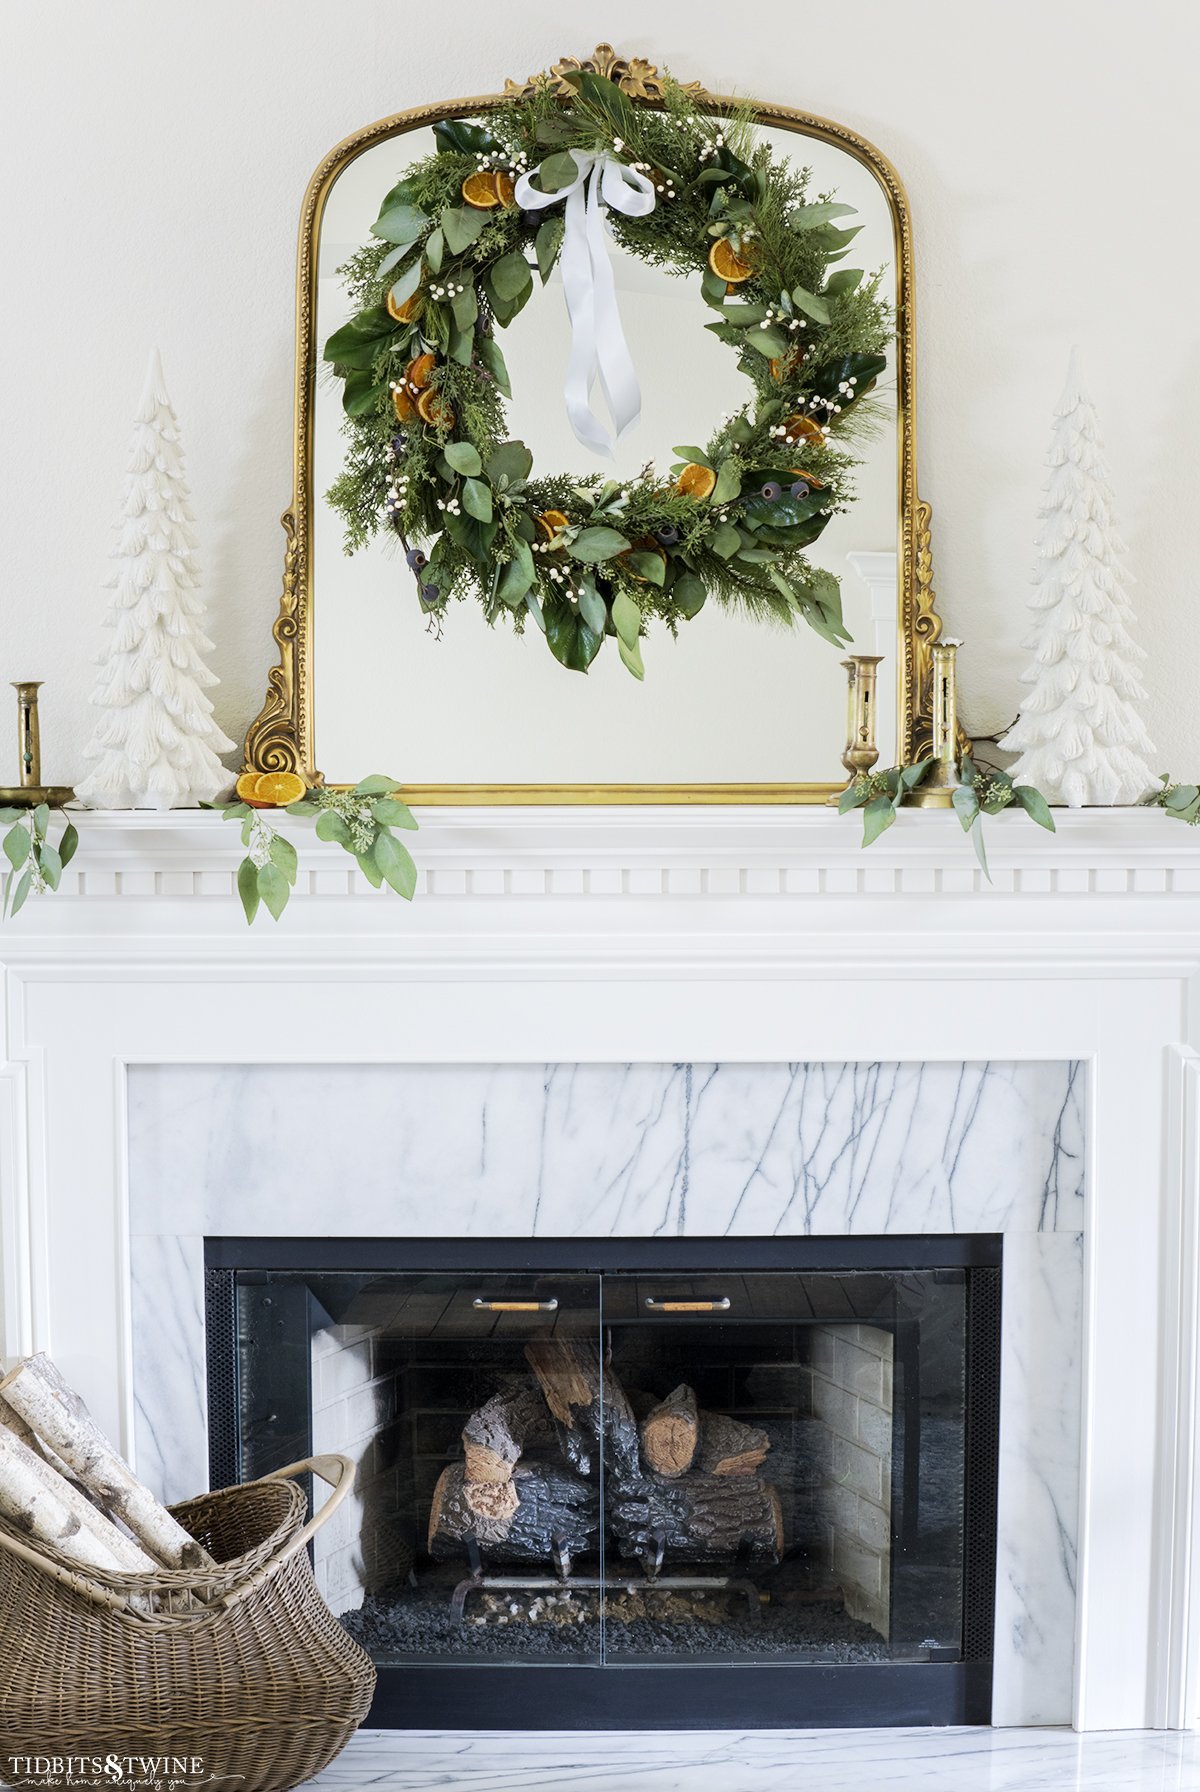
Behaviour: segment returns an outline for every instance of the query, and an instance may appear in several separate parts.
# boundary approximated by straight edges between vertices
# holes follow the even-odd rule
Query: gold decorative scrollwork
[[[546,84],[565,98],[575,93],[566,75],[583,69],[615,82],[632,100],[661,105],[664,78],[643,58],[622,58],[606,43],[585,59],[565,58],[525,83],[507,82],[504,93],[427,105],[376,122],[337,145],[314,171],[301,212],[296,297],[294,487],[292,503],[282,519],[287,538],[282,595],[274,632],[280,659],[269,675],[265,706],[247,734],[244,759],[248,769],[294,771],[315,783],[322,781],[315,759],[313,701],[313,426],[317,365],[317,259],[321,219],[330,190],[343,171],[368,147],[451,117],[479,117]],[[843,125],[804,112],[760,103],[755,107],[760,124],[806,135],[843,149],[871,172],[887,198],[895,229],[897,334],[896,379],[899,431],[900,542],[898,658],[898,758],[910,762],[927,750],[932,728],[928,708],[932,647],[941,631],[932,579],[931,508],[916,491],[915,390],[912,235],[907,196],[895,170],[879,150]],[[822,802],[837,786],[823,783],[729,784],[675,786],[432,786],[406,792],[410,800],[441,803]],[[705,96],[715,112],[730,112],[741,103],[690,83],[684,91]]]
[[[532,75],[522,84],[507,78],[504,89],[505,98],[530,98],[538,91],[547,88],[563,98],[574,97],[575,90],[568,78],[569,74],[587,71],[614,82],[631,98],[651,102],[661,101],[664,90],[663,78],[656,66],[642,58],[626,58],[619,56],[610,44],[600,43],[589,58],[564,57],[552,65],[550,70]],[[704,92],[699,82],[692,82],[682,89],[694,95]]]

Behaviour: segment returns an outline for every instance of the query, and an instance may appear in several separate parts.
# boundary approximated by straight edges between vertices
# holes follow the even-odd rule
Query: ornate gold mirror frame
[[[323,212],[333,183],[360,154],[382,141],[447,118],[481,116],[533,86],[507,81],[504,93],[413,108],[371,124],[338,144],[315,170],[304,197],[299,230],[296,300],[294,479],[292,503],[280,518],[286,535],[282,597],[273,632],[279,651],[262,710],[247,733],[243,757],[246,770],[296,772],[313,784],[324,781],[314,761],[313,664],[313,427],[319,346],[316,340],[318,249]],[[900,495],[898,546],[900,596],[897,653],[898,752],[901,762],[911,762],[930,750],[931,648],[942,630],[932,583],[931,508],[917,494],[915,448],[915,345],[913,253],[908,200],[896,170],[879,150],[844,126],[795,109],[763,104],[757,108],[758,122],[824,141],[849,153],[872,173],[887,198],[893,222],[896,259],[898,448]],[[676,785],[433,785],[404,788],[409,802],[444,804],[561,803],[820,803],[841,787],[833,783],[682,784]],[[630,96],[653,106],[663,92],[657,70],[644,60],[621,58],[606,44],[582,62],[567,58],[553,66],[550,78],[570,95],[565,73],[582,68],[613,80]],[[738,101],[704,91],[695,82],[687,90],[709,100],[714,110],[733,110]]]

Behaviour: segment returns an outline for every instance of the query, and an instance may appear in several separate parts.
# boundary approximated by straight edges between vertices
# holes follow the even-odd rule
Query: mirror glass
[[[313,543],[312,566],[314,762],[330,783],[352,782],[369,771],[385,771],[411,785],[641,785],[841,783],[846,708],[843,654],[804,626],[787,630],[726,613],[711,602],[673,638],[659,626],[642,642],[646,681],[632,679],[614,653],[602,653],[586,676],[560,667],[531,623],[520,637],[504,621],[490,629],[473,601],[453,606],[438,639],[422,612],[398,542],[379,538],[347,557],[341,520],[324,498],[344,459],[341,387],[319,366],[313,432]],[[562,392],[570,335],[559,271],[500,336],[512,383],[508,430],[533,450],[535,471],[627,477],[653,460],[666,474],[675,444],[707,441],[719,416],[744,404],[749,388],[732,352],[703,327],[712,317],[695,280],[671,276],[610,244],[622,321],[642,386],[642,419],[606,461],[577,443],[565,416]],[[895,343],[875,394],[881,416],[857,474],[857,501],[808,550],[811,560],[838,575],[853,650],[887,655],[879,677],[878,733],[883,766],[895,761],[898,604],[896,549],[900,505]],[[370,146],[343,171],[330,190],[321,225],[317,263],[316,353],[352,310],[338,270],[369,237],[381,200],[410,164],[435,150],[433,131],[423,127]],[[880,295],[895,300],[896,258],[890,202],[870,169],[835,145],[789,130],[763,127],[774,154],[811,170],[809,190],[855,206],[860,227],[848,264],[881,273]]]

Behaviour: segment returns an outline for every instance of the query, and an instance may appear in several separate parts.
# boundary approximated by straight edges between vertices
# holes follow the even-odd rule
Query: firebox
[[[617,1728],[985,1723],[990,1720],[999,1400],[1001,1239],[990,1235],[877,1239],[477,1240],[208,1240],[205,1254],[210,1464],[214,1487],[261,1474],[316,1451],[341,1450],[357,1462],[356,1494],[317,1538],[314,1571],[334,1611],[377,1662],[380,1686],[370,1722],[419,1727]]]

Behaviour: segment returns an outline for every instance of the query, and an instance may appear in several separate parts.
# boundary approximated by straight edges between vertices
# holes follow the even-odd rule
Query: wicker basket
[[[373,1664],[332,1615],[316,1588],[306,1546],[350,1491],[355,1467],[343,1456],[321,1456],[297,1463],[256,1482],[198,1497],[171,1510],[212,1556],[216,1568],[119,1575],[79,1568],[51,1548],[34,1545],[0,1520],[0,1780],[15,1786],[112,1786],[104,1771],[105,1756],[186,1757],[204,1763],[198,1771],[155,1770],[163,1782],[226,1779],[236,1792],[284,1792],[314,1775],[338,1753],[366,1715],[376,1681]],[[294,1477],[313,1472],[335,1489],[321,1510],[305,1525],[305,1498]],[[64,1774],[62,1757],[85,1757]],[[15,1757],[43,1758],[30,1767]]]

